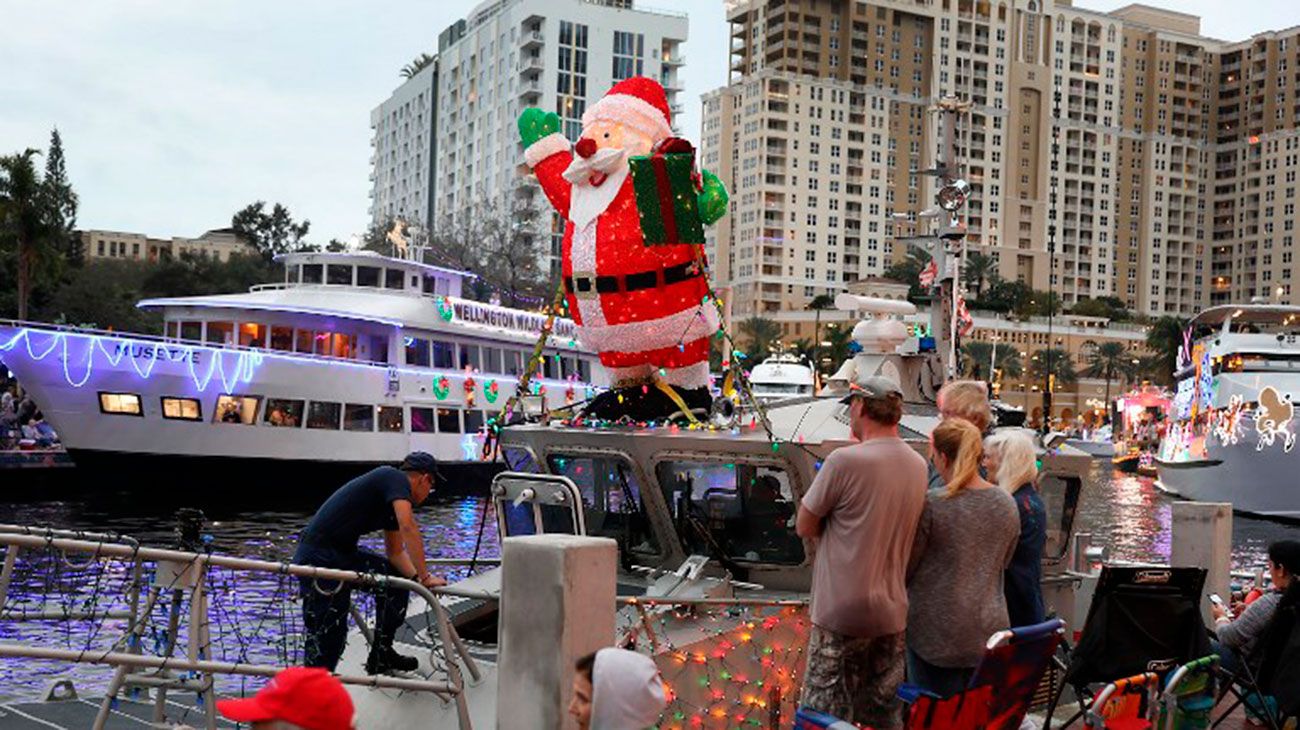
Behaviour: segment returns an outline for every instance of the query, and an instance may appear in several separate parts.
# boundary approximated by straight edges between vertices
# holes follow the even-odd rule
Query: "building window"
[[[264,417],[264,421],[268,426],[297,428],[301,425],[304,406],[304,401],[300,400],[278,399],[268,399]]]
[[[222,423],[226,423],[250,425],[254,424],[261,398],[257,396],[245,396],[224,394],[218,397],[214,420]]]
[[[340,403],[334,402],[320,402],[314,401],[309,405],[306,425],[308,429],[331,430],[339,430],[340,418],[342,408]]]
[[[400,433],[404,431],[403,410],[400,406],[380,406],[378,409],[378,417],[379,429],[382,432],[393,433]]]
[[[587,70],[588,26],[561,20],[558,49],[557,92],[557,114],[563,119],[564,133],[570,140],[576,140],[581,134],[581,118],[585,110]]]
[[[349,403],[344,408],[344,429],[350,431],[372,432],[374,428],[375,408],[370,405]]]
[[[643,75],[644,39],[644,34],[615,31],[613,42],[613,81],[619,81],[637,75]]]
[[[99,399],[101,412],[106,414],[138,416],[143,417],[141,400],[139,395],[130,393],[119,393],[99,392]]]
[[[170,420],[201,421],[201,405],[198,399],[170,397],[161,397],[162,413],[164,418]]]

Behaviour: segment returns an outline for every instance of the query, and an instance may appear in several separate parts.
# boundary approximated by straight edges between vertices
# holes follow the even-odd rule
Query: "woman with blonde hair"
[[[1032,438],[1024,430],[1007,430],[996,433],[985,440],[984,466],[988,474],[1014,498],[1019,513],[1020,533],[1012,560],[1006,571],[1004,583],[1005,595],[1011,627],[1038,624],[1046,619],[1041,587],[1043,555],[1046,541],[1046,511],[1036,487],[1037,472],[1037,450]]]
[[[982,442],[980,430],[964,419],[954,418],[941,422],[931,434],[931,458],[945,485],[943,492],[930,491],[916,536],[909,565],[908,662],[908,681],[945,697],[963,690],[982,656],[985,643],[992,633],[1009,627],[1002,576],[1013,554],[1019,532],[1019,522],[1013,498],[980,476]]]
[[[972,424],[982,433],[988,432],[993,419],[986,386],[984,382],[973,380],[955,380],[947,383],[937,393],[936,402],[941,420],[962,419]],[[933,492],[943,491],[946,482],[931,463],[928,475],[928,489]]]

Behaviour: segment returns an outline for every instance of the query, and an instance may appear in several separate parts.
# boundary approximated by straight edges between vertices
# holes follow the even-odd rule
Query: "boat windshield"
[[[754,382],[753,389],[759,394],[765,395],[780,394],[788,394],[795,395],[808,394],[812,392],[812,387],[808,385],[789,383],[762,383]]]
[[[774,466],[686,460],[667,460],[656,465],[656,476],[688,552],[715,555],[720,551],[730,560],[790,565],[801,565],[805,559],[803,543],[794,530],[795,503],[788,473]]]
[[[587,535],[612,538],[630,552],[645,555],[658,555],[662,551],[645,514],[637,472],[627,459],[610,455],[553,455],[548,458],[551,473],[567,477],[578,487],[583,503]]]

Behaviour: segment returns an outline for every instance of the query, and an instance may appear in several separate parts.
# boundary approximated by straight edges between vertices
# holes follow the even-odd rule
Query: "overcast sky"
[[[50,128],[57,125],[63,135],[70,177],[81,197],[80,227],[138,232],[163,237],[190,236],[228,224],[232,212],[257,198],[286,204],[297,217],[312,220],[311,240],[321,242],[362,232],[368,223],[369,112],[399,84],[398,70],[417,54],[435,51],[437,34],[476,4],[467,0],[388,0],[382,3],[334,0],[114,0],[107,2],[0,0],[0,154],[47,145]],[[683,130],[698,139],[700,94],[726,82],[727,30],[720,0],[652,0],[649,5],[690,12]],[[1202,16],[1203,34],[1236,41],[1259,31],[1300,25],[1300,4],[1281,0],[1155,0],[1154,4]],[[1075,5],[1107,11],[1128,4],[1125,0],[1076,0]]]

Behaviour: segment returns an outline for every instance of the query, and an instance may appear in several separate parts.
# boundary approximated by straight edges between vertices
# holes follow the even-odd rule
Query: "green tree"
[[[62,254],[66,263],[72,266],[80,266],[84,261],[84,254],[75,230],[79,200],[68,178],[61,136],[57,128],[51,131],[50,143],[46,158],[45,176],[43,181],[54,220],[54,229],[51,244],[54,249]]]
[[[766,318],[755,316],[740,321],[737,325],[737,331],[746,344],[744,351],[747,368],[751,368],[768,356],[771,351],[779,346],[782,335],[781,326],[773,320]]]
[[[1028,302],[1021,302],[1014,311],[1021,316],[1052,316],[1060,313],[1062,308],[1060,296],[1055,291],[1047,291],[1033,290],[1031,297]]]
[[[407,79],[412,78],[435,61],[435,57],[427,53],[422,53],[417,57],[401,69],[399,73],[402,78]]]
[[[983,293],[986,282],[992,282],[998,275],[998,263],[991,256],[978,252],[972,252],[967,254],[963,270],[963,282],[974,290],[974,298],[979,299]]]
[[[305,219],[300,222],[294,220],[289,210],[280,203],[275,203],[268,212],[265,201],[258,200],[244,207],[232,216],[231,227],[235,232],[248,240],[253,248],[269,260],[279,254],[305,249],[309,247],[303,240],[310,228],[310,222]]]
[[[1115,321],[1128,321],[1133,317],[1122,301],[1114,297],[1106,296],[1082,300],[1070,308],[1070,313],[1085,316],[1105,317]]]
[[[1105,393],[1105,403],[1110,404],[1111,382],[1118,376],[1131,377],[1134,371],[1132,360],[1132,355],[1124,344],[1120,342],[1109,341],[1103,343],[1089,352],[1087,356],[1087,364],[1083,372],[1086,377],[1099,378],[1104,378],[1106,382]]]
[[[1152,380],[1162,384],[1172,386],[1174,382],[1174,375],[1177,365],[1178,353],[1183,344],[1183,335],[1187,325],[1187,321],[1171,316],[1162,316],[1153,322],[1147,332],[1146,339],[1147,346],[1155,355],[1149,366],[1154,369],[1149,371]]]
[[[969,341],[962,345],[963,361],[963,371],[967,377],[980,378],[993,380],[992,373],[988,372],[989,363],[993,358],[993,367],[1001,372],[1005,378],[1019,378],[1023,372],[1023,361],[1017,349],[1010,345],[999,345],[995,353],[992,343],[981,341]]]
[[[1004,280],[996,277],[989,282],[988,286],[982,294],[973,304],[974,308],[1002,313],[1027,311],[1034,294],[1033,290],[1024,282],[1016,280]]]
[[[814,297],[808,304],[808,308],[815,312],[815,318],[813,338],[812,342],[813,348],[810,359],[814,364],[815,368],[819,357],[818,352],[821,341],[821,336],[820,317],[823,310],[834,308],[834,298],[827,294],[821,294]]]
[[[798,338],[790,346],[791,351],[798,357],[815,363],[816,348],[812,340],[808,338]]]
[[[161,317],[156,313],[139,309],[135,304],[146,296],[145,281],[153,272],[154,265],[141,262],[111,259],[96,259],[82,266],[70,269],[64,279],[37,311],[37,317],[44,321],[63,322],[109,330],[146,333],[161,333]]]
[[[1027,372],[1032,379],[1042,382],[1048,371],[1048,364],[1050,361],[1050,372],[1054,375],[1057,385],[1074,383],[1077,379],[1077,374],[1068,351],[1058,348],[1042,348],[1031,356]]]
[[[838,369],[849,356],[852,344],[852,327],[832,322],[827,329],[824,341],[830,344],[819,349],[821,362],[816,364],[816,369],[824,374],[829,374]]]
[[[0,157],[0,248],[12,254],[16,276],[16,307],[18,320],[26,320],[29,315],[29,307],[34,282],[44,274],[49,278],[56,278],[61,262],[54,247],[59,234],[59,220],[33,159],[40,152],[30,148],[21,153]]]
[[[920,281],[920,275],[932,258],[929,253],[921,249],[913,247],[908,250],[906,257],[902,260],[889,266],[884,272],[884,277],[909,285],[908,299],[914,301],[927,301],[931,298],[928,289],[922,287]]]

